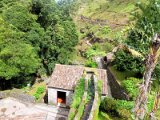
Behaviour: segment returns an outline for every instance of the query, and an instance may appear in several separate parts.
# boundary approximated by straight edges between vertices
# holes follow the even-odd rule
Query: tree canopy
[[[137,10],[134,14],[134,17],[136,21],[134,25],[132,26],[128,32],[128,36],[124,43],[133,49],[134,49],[142,54],[144,57],[147,56],[150,49],[151,42],[152,42],[151,40],[153,37],[155,33],[160,33],[160,1],[158,0],[148,0],[148,1],[144,3],[142,2],[138,2],[137,4],[138,12]],[[116,64],[119,66],[123,64],[126,67],[122,67],[126,69],[124,70],[129,70],[129,69],[132,71],[139,69],[140,72],[142,70],[142,66],[144,66],[144,59],[140,58],[138,59],[140,60],[137,64],[136,59],[138,58],[134,58],[135,60],[128,62],[124,61],[127,60],[129,58],[133,58],[132,54],[126,53],[128,52],[123,51],[123,54],[128,54],[124,56],[124,60]],[[122,54],[116,54],[116,58],[118,58],[122,57]],[[132,67],[132,69],[130,69],[131,65]],[[139,65],[140,64],[142,65]]]
[[[68,12],[67,12],[56,4],[55,0],[27,0],[23,1],[19,0],[1,0],[0,3],[0,65],[1,63],[0,70],[0,79],[6,79],[6,80],[15,78],[19,78],[23,76],[29,76],[36,73],[40,75],[45,74],[51,74],[55,64],[58,63],[63,63],[67,64],[72,55],[75,46],[78,42],[78,37],[75,26]]]

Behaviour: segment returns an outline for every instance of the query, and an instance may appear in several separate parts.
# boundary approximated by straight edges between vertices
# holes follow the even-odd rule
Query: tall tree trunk
[[[150,53],[147,58],[146,61],[145,66],[145,70],[143,78],[144,81],[141,87],[140,86],[140,91],[139,95],[136,100],[135,105],[134,111],[136,120],[143,120],[145,116],[147,109],[147,105],[148,95],[150,87],[152,74],[154,70],[157,63],[158,58],[159,54],[160,46],[160,36],[159,36],[156,34],[153,39],[152,42],[151,48],[150,49]]]

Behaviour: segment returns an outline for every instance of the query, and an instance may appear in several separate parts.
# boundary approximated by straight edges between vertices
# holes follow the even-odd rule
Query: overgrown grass
[[[119,83],[120,85],[122,81],[130,77],[135,77],[136,75],[136,73],[130,72],[131,71],[125,72],[127,71],[123,72],[116,70],[116,68],[112,66],[110,67],[109,68],[114,76],[115,76],[116,79]]]
[[[37,101],[40,101],[43,97],[45,94],[46,83],[44,82],[39,82],[41,83],[36,83],[30,88],[25,89],[26,92],[30,95],[35,97]]]
[[[70,112],[68,116],[68,120],[73,120],[74,117],[77,111],[80,104],[81,104],[83,93],[84,95],[85,82],[84,78],[81,78],[78,83],[75,89],[75,91],[73,97],[73,102],[72,100],[71,108],[74,112],[75,113],[71,112]]]
[[[128,94],[131,100],[135,100],[138,95],[139,91],[139,89],[138,89],[140,84],[142,81],[142,80],[135,78],[129,78],[127,79],[122,81],[122,84],[121,84],[124,89]]]
[[[99,111],[98,118],[97,120],[112,120],[109,115],[101,111],[100,113]]]
[[[96,99],[96,103],[91,107],[95,106],[93,107],[97,106],[96,107],[95,109],[94,107],[94,112],[92,113],[93,115],[93,120],[97,120],[99,117],[99,107],[101,103],[102,87],[102,80],[98,80],[98,81],[97,85],[94,85],[98,87],[96,88],[95,89],[95,93],[98,92],[98,96],[95,95],[95,96],[94,100],[95,98],[94,102]],[[96,98],[97,97],[99,98]],[[95,105],[95,104],[96,104],[97,105]]]
[[[45,87],[43,86],[39,86],[36,91],[34,95],[32,95],[36,98],[37,102],[41,97],[45,91]]]
[[[131,118],[131,113],[132,115],[131,110],[132,110],[134,105],[134,101],[119,100],[111,99],[113,98],[108,98],[106,97],[101,103],[100,109],[106,113],[114,117],[118,117],[122,119],[126,119],[127,120]]]
[[[79,107],[77,111],[78,111],[77,113],[78,117],[77,115],[77,120],[81,120],[81,118],[84,112],[86,101],[87,100],[83,101],[82,102]]]

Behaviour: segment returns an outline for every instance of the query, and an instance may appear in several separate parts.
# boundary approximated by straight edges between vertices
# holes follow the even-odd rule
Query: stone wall
[[[128,95],[122,87],[120,86],[115,77],[111,72],[109,68],[107,68],[108,81],[110,86],[112,97],[116,99],[127,100],[129,100],[129,96]]]
[[[99,110],[100,100],[100,96],[98,90],[98,81],[96,77],[95,76],[93,77],[94,81],[95,92],[94,95],[94,99],[92,107],[88,120],[96,120],[98,116]]]
[[[66,92],[66,106],[70,106],[72,100],[73,92],[74,91],[69,91],[60,89],[52,88],[48,88],[48,104],[53,105],[57,105],[57,93],[58,91],[62,92]]]
[[[0,99],[6,98],[9,97],[15,98],[20,101],[32,103],[35,103],[35,98],[34,97],[24,93],[18,91],[16,92],[4,91],[3,93],[1,90],[0,95]]]

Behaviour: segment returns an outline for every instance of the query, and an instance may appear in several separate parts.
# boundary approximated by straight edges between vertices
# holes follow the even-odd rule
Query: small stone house
[[[65,106],[70,106],[72,99],[72,97],[74,93],[74,89],[78,81],[83,77],[84,71],[90,71],[91,69],[92,68],[81,67],[83,66],[68,65],[64,65],[56,64],[56,65],[52,74],[49,81],[48,86],[48,103],[52,105],[59,105],[67,107]],[[102,69],[95,69],[93,70],[97,72],[97,77],[100,81],[101,79],[103,84],[102,91],[102,96],[106,96],[108,93],[108,87],[107,74],[106,70]]]

